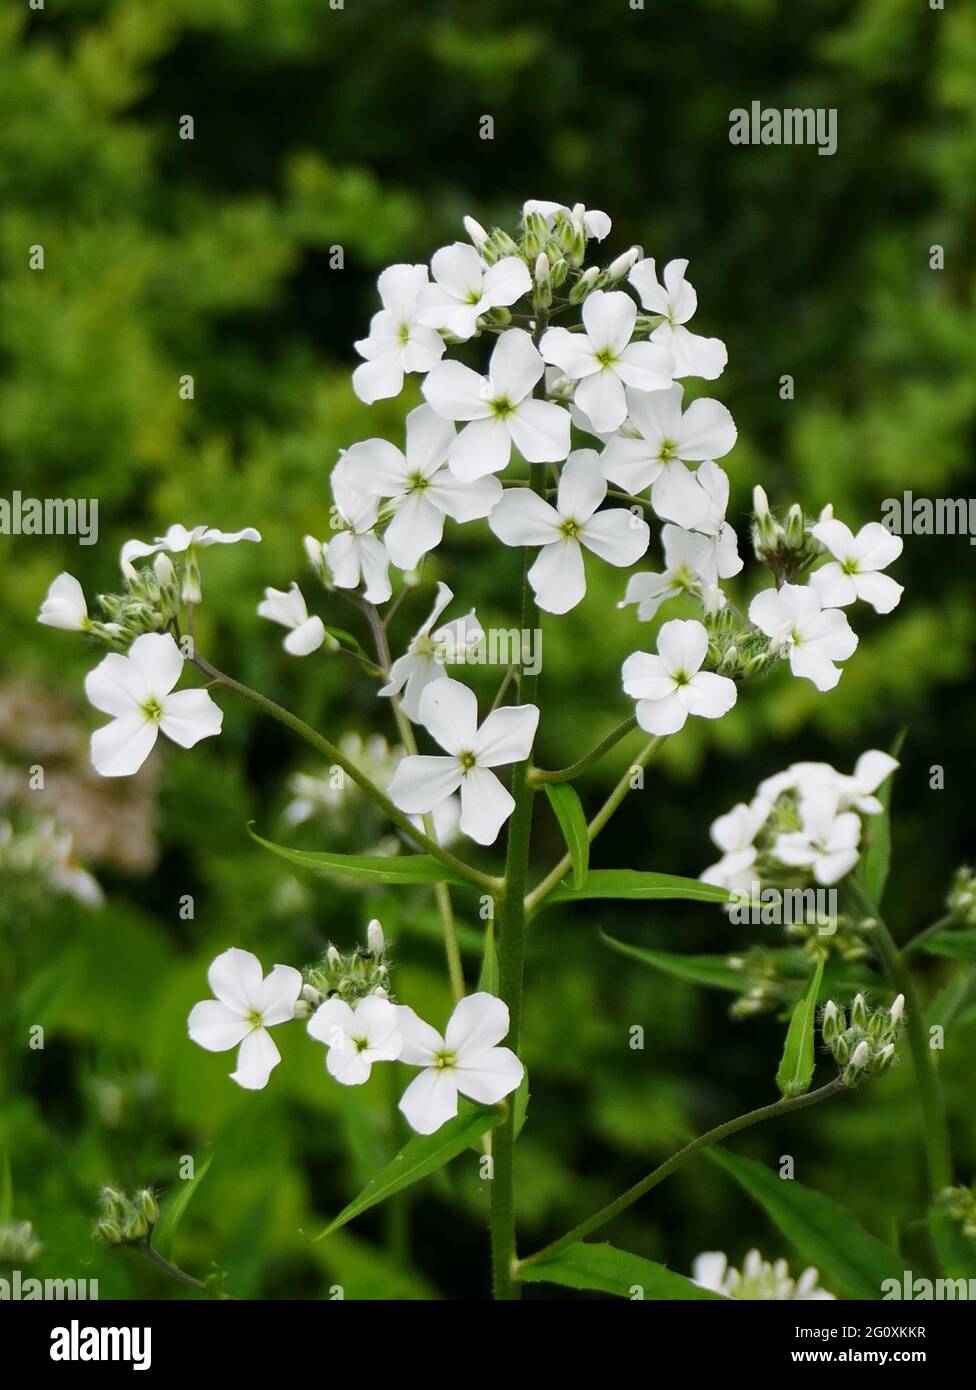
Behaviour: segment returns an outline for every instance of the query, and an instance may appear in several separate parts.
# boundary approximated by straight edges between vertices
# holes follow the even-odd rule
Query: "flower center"
[[[476,756],[473,752],[467,751],[458,755],[458,761],[463,772],[466,773],[474,769],[477,763]]]
[[[684,671],[679,671],[673,674],[673,677],[676,687],[680,687],[688,685],[690,682],[690,676]]]
[[[151,723],[159,723],[163,715],[163,710],[161,705],[155,697],[151,697],[142,707],[147,720]]]
[[[676,442],[669,440],[664,440],[661,444],[659,452],[659,460],[662,462],[668,462],[672,461],[678,457],[678,446]]]
[[[502,397],[494,400],[490,402],[494,414],[499,418],[503,419],[512,414],[516,407],[506,398]]]
[[[858,573],[859,569],[857,560],[853,558],[849,558],[843,562],[841,566],[843,573],[850,575],[854,575]]]
[[[399,325],[399,338],[401,345],[405,347],[408,344],[410,336],[410,326],[409,322],[404,322]]]
[[[368,1040],[365,1038],[351,1038],[350,1041],[352,1042],[356,1052],[360,1053],[368,1049]]]
[[[445,1050],[435,1054],[433,1063],[433,1067],[440,1070],[451,1069],[456,1065],[456,1054]]]
[[[597,361],[603,369],[607,369],[613,366],[616,360],[616,355],[610,347],[597,351],[595,355]]]
[[[251,1007],[246,1016],[247,1022],[251,1025],[252,1029],[260,1028],[263,1024],[263,1017],[261,1011]]]
[[[414,492],[421,492],[429,486],[429,480],[418,472],[409,477],[408,481],[409,485],[409,491]]]
[[[579,535],[582,528],[580,523],[572,518],[565,518],[561,523],[559,528],[561,532],[566,539],[576,539]]]

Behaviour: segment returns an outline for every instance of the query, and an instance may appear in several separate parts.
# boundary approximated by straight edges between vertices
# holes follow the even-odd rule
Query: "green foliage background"
[[[91,593],[114,586],[119,543],[181,522],[261,527],[264,544],[208,553],[198,635],[203,652],[330,732],[391,728],[369,685],[336,657],[291,661],[254,610],[263,586],[302,576],[301,534],[327,532],[327,476],[341,446],[398,428],[417,391],[367,409],[351,391],[352,346],[375,306],[375,273],[390,261],[420,260],[459,235],[462,213],[506,225],[530,195],[605,208],[614,218],[611,249],[690,257],[702,331],[726,339],[730,364],[715,391],[737,418],[731,515],[744,542],[751,485],[815,511],[828,499],[853,526],[877,517],[885,496],[967,497],[976,410],[976,311],[972,279],[976,190],[976,13],[963,4],[932,12],[923,1],[646,0],[646,5],[470,0],[407,6],[390,0],[123,0],[47,0],[44,11],[8,5],[0,18],[0,494],[99,498],[100,544],[1,537],[0,678],[56,694],[83,731],[94,723],[80,684],[95,655],[82,641],[34,625],[52,575],[68,567]],[[288,773],[316,769],[299,747],[226,695],[224,735],[189,754],[165,752],[151,802],[159,853],[151,872],[97,865],[109,906],[3,912],[2,1140],[12,1163],[16,1217],[32,1220],[45,1250],[33,1273],[98,1277],[103,1296],[186,1296],[135,1255],[95,1249],[89,1235],[99,1183],[174,1188],[179,1155],[216,1155],[177,1239],[178,1261],[201,1276],[216,1262],[238,1296],[392,1298],[483,1297],[487,1290],[486,1193],[473,1157],[425,1184],[395,1216],[379,1210],[320,1245],[308,1242],[397,1144],[394,1067],[351,1096],[325,1078],[321,1055],[296,1028],[277,1035],[286,1059],[263,1094],[244,1094],[226,1080],[227,1063],[188,1044],[184,1022],[214,954],[232,943],[299,965],[332,940],[348,948],[377,914],[396,943],[398,993],[436,1021],[449,1009],[432,907],[421,892],[364,891],[297,877],[246,839],[246,819],[280,839]],[[732,1024],[724,997],[652,975],[599,945],[597,927],[639,944],[692,952],[739,948],[742,934],[702,904],[596,904],[546,913],[531,940],[524,1049],[533,1094],[518,1161],[522,1242],[533,1249],[640,1176],[691,1133],[771,1097],[784,1026],[774,1019]],[[832,695],[783,674],[747,691],[727,720],[682,734],[594,851],[593,863],[696,873],[709,861],[708,822],[798,756],[850,767],[859,752],[910,728],[895,798],[891,924],[904,937],[934,919],[971,829],[973,558],[965,538],[912,537],[897,572],[908,593],[890,619],[857,609],[860,648]],[[925,1202],[919,1122],[907,1065],[857,1095],[740,1140],[739,1150],[771,1162],[793,1153],[799,1180],[842,1201],[876,1234],[918,1247]],[[620,576],[595,570],[586,604],[546,627],[540,761],[559,766],[585,750],[624,715],[618,664],[650,634],[614,609]],[[684,1271],[703,1248],[799,1257],[717,1168],[697,1162],[630,1212],[608,1234],[615,1243]],[[495,625],[510,626],[517,560],[474,526],[429,569]],[[750,103],[838,108],[839,150],[730,146],[727,113]],[[976,1167],[972,1072],[976,1011],[953,1029],[942,1061],[961,1180]],[[629,760],[627,745],[580,788],[593,806]],[[540,805],[536,840],[547,865],[561,848],[553,817]],[[427,611],[426,590],[402,611],[400,645]],[[319,612],[347,626],[346,609],[320,595]],[[22,747],[5,758],[16,773],[40,758]],[[948,963],[924,966],[927,990],[949,977]],[[28,1027],[43,1024],[45,1050],[27,1049]],[[27,269],[32,244],[45,246],[44,272]],[[632,1024],[645,1026],[645,1051],[628,1048]],[[336,847],[323,827],[295,841]],[[495,140],[478,139],[481,115],[494,115]],[[796,378],[796,400],[779,399],[782,374]],[[194,141],[177,138],[183,113],[195,117]],[[932,244],[945,246],[945,270],[928,268]],[[178,399],[182,374],[195,377],[195,400]],[[946,766],[945,790],[928,787],[934,763]],[[177,915],[182,893],[194,895],[194,920]],[[460,907],[476,944],[474,903]]]

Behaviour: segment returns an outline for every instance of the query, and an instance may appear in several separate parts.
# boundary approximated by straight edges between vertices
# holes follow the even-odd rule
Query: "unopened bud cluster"
[[[850,1007],[849,1016],[831,1000],[826,1003],[822,1012],[821,1027],[823,1040],[840,1069],[844,1086],[855,1087],[866,1077],[877,1075],[886,1070],[895,1059],[898,1038],[904,1025],[905,996],[899,995],[889,1008],[869,1009],[864,996],[858,993]]]
[[[833,512],[830,506],[825,507],[816,519],[808,519],[799,504],[793,504],[789,509],[784,520],[780,521],[769,506],[767,495],[762,487],[756,486],[753,495],[752,541],[756,556],[772,573],[778,585],[785,583],[794,583],[824,551],[824,547],[811,533],[811,525],[831,519]]]
[[[99,1195],[99,1215],[95,1229],[95,1236],[110,1245],[134,1244],[146,1241],[159,1216],[159,1208],[153,1191],[147,1187],[136,1190],[131,1197],[113,1187],[105,1185]]]
[[[736,1019],[744,1019],[779,1010],[785,1005],[790,989],[790,983],[781,972],[774,956],[764,947],[756,946],[741,954],[729,956],[726,962],[729,968],[742,975],[742,992],[730,1008],[730,1016]]]
[[[964,1235],[972,1239],[976,1239],[976,1190],[962,1186],[946,1188],[940,1195],[938,1205],[952,1221],[960,1226]]]
[[[956,872],[946,902],[948,914],[961,926],[972,928],[976,926],[976,872],[968,866],[962,866]]]
[[[365,946],[344,954],[331,944],[318,963],[305,969],[303,973],[305,981],[296,1009],[296,1017],[308,1017],[327,997],[336,996],[351,1004],[371,995],[390,999],[390,966],[383,929],[379,921],[374,919],[368,923]]]
[[[125,591],[117,594],[98,594],[98,601],[106,616],[107,622],[92,620],[87,629],[89,634],[101,640],[114,650],[127,651],[136,637],[148,632],[164,631],[180,613],[182,606],[182,593],[186,589],[198,597],[186,601],[199,601],[199,573],[193,580],[188,573],[188,565],[175,566],[166,554],[158,554],[152,564],[137,569],[131,565],[127,566]]]
[[[14,1221],[0,1227],[0,1265],[17,1267],[35,1260],[42,1250],[41,1245],[34,1236],[32,1223],[28,1221]]]

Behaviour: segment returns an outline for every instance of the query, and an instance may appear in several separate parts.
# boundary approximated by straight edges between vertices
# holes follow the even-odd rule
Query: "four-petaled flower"
[[[642,305],[652,314],[662,316],[663,321],[652,330],[650,341],[665,348],[673,354],[675,363],[674,376],[679,377],[693,376],[711,380],[720,376],[727,362],[727,348],[721,340],[692,334],[685,326],[697,309],[697,293],[684,277],[689,262],[685,259],[674,259],[666,265],[663,274],[664,287],[658,282],[654,258],[645,258],[632,267],[627,277],[640,296]]]
[[[171,634],[151,633],[137,637],[126,656],[114,653],[107,655],[85,679],[85,691],[93,707],[113,716],[112,722],[95,731],[91,739],[91,758],[97,773],[107,777],[132,775],[142,766],[155,744],[160,731],[183,748],[191,748],[202,739],[220,733],[223,713],[204,689],[191,689],[172,693],[182,673],[184,659]]]
[[[514,1052],[498,1045],[510,1030],[509,1008],[499,999],[483,991],[464,997],[454,1009],[443,1036],[406,1006],[397,1007],[398,1025],[403,1040],[399,1061],[425,1069],[407,1087],[399,1106],[413,1129],[421,1134],[431,1134],[458,1113],[458,1093],[482,1105],[494,1105],[520,1085],[525,1070]]]
[[[516,802],[491,769],[527,759],[538,724],[539,710],[534,704],[493,710],[479,727],[476,696],[468,687],[445,676],[427,686],[420,699],[420,722],[448,756],[408,755],[399,763],[389,788],[389,796],[399,809],[410,814],[426,813],[460,788],[462,832],[482,845],[493,844]]]
[[[582,316],[586,333],[577,333],[561,327],[549,329],[541,340],[540,349],[545,361],[558,367],[568,378],[579,381],[574,399],[597,433],[612,431],[624,423],[627,413],[626,385],[644,392],[660,391],[671,386],[673,374],[673,356],[667,349],[648,342],[632,342],[637,310],[632,297],[621,291],[594,291],[583,302]]]
[[[422,325],[447,331],[458,339],[466,340],[475,334],[478,319],[493,308],[510,306],[532,289],[532,282],[527,266],[521,258],[509,255],[487,268],[476,248],[461,242],[437,250],[430,261],[435,283],[422,288],[418,298],[417,320]]]
[[[781,588],[764,590],[755,596],[749,608],[749,619],[770,639],[774,649],[788,651],[790,667],[795,676],[808,678],[821,692],[835,688],[842,672],[834,663],[852,656],[858,641],[844,614],[837,608],[825,608],[818,593],[812,587],[784,584]]]
[[[124,574],[131,578],[136,576],[131,561],[161,552],[176,554],[185,554],[217,544],[226,545],[242,541],[261,542],[261,533],[251,526],[233,533],[227,533],[204,525],[188,528],[174,523],[163,536],[156,537],[151,544],[132,539],[123,544],[120,554],[120,566]]]
[[[290,1021],[302,987],[302,974],[292,966],[277,964],[265,978],[259,961],[251,952],[232,947],[213,960],[207,978],[216,999],[196,1003],[188,1017],[189,1037],[210,1052],[226,1051],[240,1045],[236,1069],[230,1078],[247,1090],[264,1089],[273,1069],[281,1060],[279,1050],[267,1031],[269,1027]]]
[[[574,608],[586,594],[586,583],[581,546],[617,567],[635,563],[646,550],[651,536],[645,522],[625,509],[596,511],[606,496],[607,488],[595,450],[574,451],[561,472],[555,507],[528,488],[507,489],[491,515],[488,524],[496,536],[509,546],[541,546],[540,552],[527,574],[540,608],[560,615]]]
[[[857,862],[861,828],[861,818],[853,811],[838,812],[837,796],[825,787],[809,791],[800,801],[801,830],[777,835],[773,851],[777,859],[785,865],[811,868],[817,883],[826,886],[834,884],[847,875]]]
[[[90,627],[86,599],[79,581],[69,573],[63,572],[52,581],[40,609],[37,621],[42,624],[66,630],[86,631]]]
[[[416,722],[420,719],[420,697],[431,682],[444,676],[444,664],[451,660],[461,660],[484,639],[484,634],[473,609],[465,616],[434,629],[433,625],[453,598],[453,591],[445,584],[439,581],[435,603],[428,617],[410,642],[406,653],[392,663],[388,682],[377,692],[382,696],[400,695],[401,708],[411,721]]]
[[[445,515],[461,523],[487,516],[502,494],[502,484],[492,475],[463,482],[447,466],[449,451],[456,438],[454,425],[425,404],[407,415],[405,452],[383,439],[371,439],[353,445],[342,458],[347,478],[362,494],[393,499],[396,512],[383,537],[391,562],[405,571],[414,570],[423,556],[438,545],[442,539]]]
[[[731,414],[724,405],[707,397],[695,401],[682,413],[683,387],[678,383],[669,390],[646,393],[627,390],[628,419],[622,432],[610,439],[600,458],[607,479],[634,495],[650,486],[651,503],[660,517],[687,527],[696,527],[709,511],[709,500],[696,485],[695,477],[684,464],[688,462],[712,461],[727,454],[735,444],[737,433]]]
[[[402,1038],[398,1028],[398,1009],[388,1000],[371,994],[353,1006],[336,996],[326,1000],[309,1019],[307,1030],[310,1035],[327,1046],[326,1069],[335,1079],[345,1085],[359,1085],[368,1081],[373,1062],[396,1060],[401,1054]]]
[[[721,717],[735,704],[737,691],[734,682],[727,677],[700,670],[708,650],[708,634],[703,625],[695,620],[671,620],[662,626],[658,635],[657,655],[641,651],[634,653],[625,660],[622,669],[624,691],[636,700],[636,715],[639,725],[651,734],[668,735],[682,728],[689,714],[712,719]]]
[[[309,616],[305,600],[297,583],[293,581],[288,591],[281,591],[269,586],[265,590],[265,596],[256,609],[259,615],[290,629],[282,642],[285,649],[290,655],[305,656],[318,649],[325,639],[325,629],[321,618],[316,615]]]
[[[897,606],[904,590],[893,578],[880,572],[900,556],[903,548],[903,538],[892,534],[879,522],[868,523],[854,536],[848,527],[835,518],[818,522],[810,530],[835,558],[811,575],[811,580],[825,607],[844,607],[859,599],[866,601],[880,614],[887,614]]]
[[[365,600],[375,604],[385,602],[393,592],[389,576],[389,556],[384,544],[373,532],[379,517],[379,500],[374,496],[365,495],[354,486],[343,458],[332,471],[331,482],[339,533],[331,539],[325,549],[324,556],[334,584],[339,588],[354,589],[363,581]]]
[[[531,397],[534,388],[545,372],[545,364],[527,332],[516,328],[501,333],[491,356],[486,377],[455,361],[440,363],[427,375],[422,390],[431,407],[445,420],[467,422],[450,447],[449,465],[458,478],[468,482],[503,470],[509,462],[513,443],[528,462],[551,462],[565,459],[570,449],[570,419],[565,407]]]
[[[353,371],[352,382],[356,395],[367,404],[397,396],[402,389],[405,373],[428,372],[445,352],[445,343],[436,330],[421,323],[419,315],[420,294],[428,283],[427,265],[399,264],[386,268],[378,278],[378,288],[383,308],[373,316],[368,337],[355,342],[356,351],[366,360]]]

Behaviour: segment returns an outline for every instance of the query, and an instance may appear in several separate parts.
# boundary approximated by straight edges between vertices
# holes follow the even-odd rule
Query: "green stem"
[[[558,770],[547,770],[534,768],[530,774],[530,780],[533,785],[559,783],[575,780],[601,759],[606,753],[637,727],[636,715],[632,715],[619,725],[586,755],[573,764]]]
[[[157,1252],[147,1241],[140,1244],[140,1248],[147,1257],[170,1277],[187,1287],[191,1288],[219,1301],[234,1301],[232,1295],[211,1290],[204,1283],[171,1262]]]
[[[635,768],[645,768],[663,745],[666,738],[654,735],[644,747],[635,762],[629,766],[603,805],[587,826],[588,839],[591,843],[602,830],[624,800],[630,788],[631,777]],[[566,853],[553,869],[525,898],[525,909],[528,917],[534,915],[542,901],[561,881],[572,866],[571,854]]]
[[[877,923],[871,934],[876,945],[890,983],[897,992],[905,995],[905,1027],[914,1067],[916,1086],[922,1111],[931,1194],[935,1199],[952,1180],[949,1133],[942,1089],[928,1037],[923,1007],[912,976],[884,921],[854,879],[849,878],[847,885],[860,910]]]
[[[920,950],[924,941],[936,933],[950,928],[954,925],[956,920],[954,916],[949,914],[932,923],[914,936],[901,949],[902,960],[908,961]]]
[[[569,1232],[519,1263],[518,1270],[556,1254],[607,1224],[685,1164],[698,1153],[749,1127],[819,1103],[844,1089],[841,1079],[837,1077],[825,1086],[804,1095],[780,1100],[732,1119],[697,1137],[640,1181]]]
[[[191,660],[211,680],[216,681],[246,698],[272,717],[296,733],[349,776],[406,835],[446,867],[484,890],[495,894],[501,888],[500,881],[477,870],[441,847],[416,827],[364,773],[331,742],[286,708],[224,673],[197,654]]]

